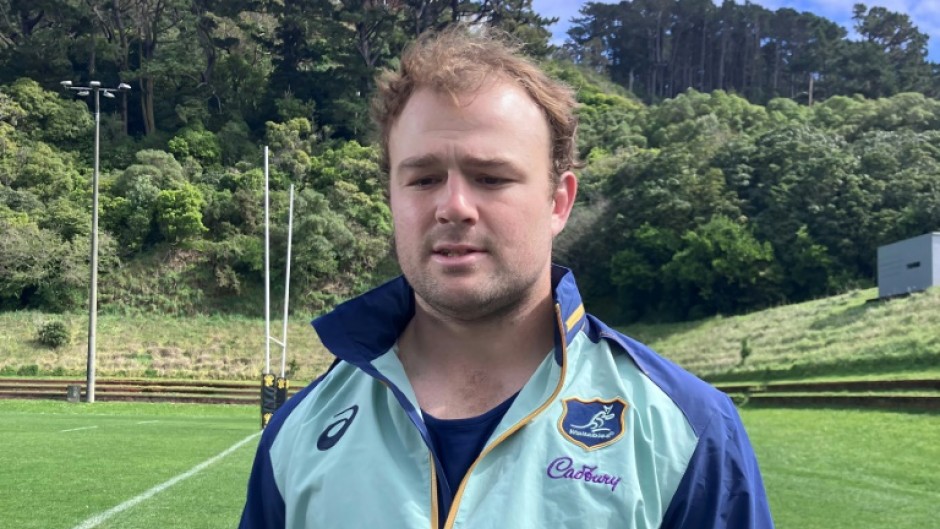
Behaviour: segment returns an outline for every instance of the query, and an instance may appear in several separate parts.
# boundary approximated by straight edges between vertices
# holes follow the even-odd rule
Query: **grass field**
[[[40,401],[0,401],[0,418],[6,426],[0,432],[0,481],[5,485],[0,500],[0,516],[4,527],[47,529],[154,529],[170,527],[193,529],[231,528],[237,525],[256,439],[258,419],[255,407],[105,403],[81,405]],[[745,408],[741,411],[759,458],[778,529],[853,529],[883,527],[917,529],[936,526],[940,487],[940,419],[937,415],[846,410]],[[110,510],[151,490],[151,495],[96,525],[90,525]],[[174,478],[196,469],[200,470],[189,477],[153,493]],[[244,440],[243,445],[220,458],[222,454]]]
[[[0,485],[0,526],[22,529],[84,529],[229,528],[237,525],[258,430],[258,409],[253,406],[135,404],[101,402],[91,405],[57,402],[0,400]],[[834,409],[779,409],[748,406],[741,411],[760,461],[778,529],[924,528],[938,526],[937,509],[940,499],[940,415]],[[833,379],[940,378],[940,288],[925,293],[884,303],[865,303],[876,295],[872,289],[751,314],[670,325],[634,325],[623,329],[699,375],[715,382]],[[122,316],[100,315],[98,331],[98,377],[124,376],[201,379],[255,380],[263,367],[263,323],[257,318],[196,316],[181,318],[152,315]],[[85,366],[84,315],[0,312],[0,375],[83,375]],[[290,368],[293,381],[311,380],[331,361],[304,317],[290,321]],[[44,348],[35,341],[37,326],[51,319],[66,320],[73,332],[73,344],[57,349]],[[279,348],[272,349],[275,364],[279,361]],[[743,346],[751,353],[742,361]]]
[[[227,528],[236,527],[255,445],[259,422],[257,407],[108,403],[81,405],[43,401],[0,401],[0,419],[4,423],[0,438],[0,481],[4,489],[0,499],[0,526],[22,529],[67,529],[79,527],[123,503],[188,472],[244,441],[243,445],[198,472],[93,526],[102,528],[143,529],[172,527],[185,528]]]
[[[810,529],[925,528],[938,526],[938,508],[940,498],[940,415],[850,410],[744,408],[742,416],[758,456],[771,504],[772,512],[778,529]]]

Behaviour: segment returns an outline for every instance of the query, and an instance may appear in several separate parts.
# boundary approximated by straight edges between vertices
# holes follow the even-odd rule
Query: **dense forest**
[[[557,260],[575,269],[591,309],[617,320],[695,318],[810,298],[873,283],[876,246],[940,228],[940,108],[937,66],[926,61],[926,38],[905,15],[858,4],[853,14],[860,41],[847,40],[845,29],[811,14],[702,0],[653,0],[585,5],[561,48],[549,44],[548,20],[533,12],[530,0],[230,0],[0,0],[0,309],[80,310],[87,301],[94,120],[88,102],[59,89],[59,81],[129,83],[133,89],[101,102],[101,311],[220,312],[260,313],[263,266],[262,145],[271,146],[273,284],[283,280],[288,186],[296,185],[291,294],[293,312],[314,314],[397,273],[391,250],[391,223],[367,110],[376,72],[393,65],[402,48],[420,32],[460,22],[497,27],[511,34],[555,76],[577,88],[580,105],[581,203],[557,244]]]
[[[807,104],[836,95],[860,94],[871,99],[901,92],[915,91],[934,96],[940,93],[937,66],[926,61],[928,36],[918,30],[907,15],[856,3],[852,15],[858,40],[850,40],[846,29],[823,17],[787,8],[772,11],[747,1],[740,5],[730,0],[636,0],[617,4],[588,3],[581,11],[583,16],[575,20],[565,50],[580,63],[608,73],[611,78],[648,102],[675,96],[692,87],[700,92],[721,89],[735,92],[756,103],[765,103],[776,97],[785,97]]]

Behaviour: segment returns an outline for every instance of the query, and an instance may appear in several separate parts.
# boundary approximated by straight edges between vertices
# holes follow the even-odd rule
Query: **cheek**
[[[415,208],[402,203],[392,203],[390,208],[392,217],[393,227],[393,231],[396,247],[400,250],[407,250],[420,245],[422,236],[424,232],[420,224],[420,218]]]
[[[520,252],[540,253],[551,246],[553,235],[552,218],[546,214],[546,210],[533,208],[526,210],[520,208],[515,210],[511,222],[506,216],[500,224],[503,232],[514,248]]]
[[[393,216],[393,232],[396,246],[401,249],[407,248],[413,245],[413,241],[415,237],[415,228],[407,220],[400,216]]]
[[[394,228],[396,232],[406,229],[414,223],[415,208],[399,198],[397,200],[393,197],[389,201],[390,211]]]

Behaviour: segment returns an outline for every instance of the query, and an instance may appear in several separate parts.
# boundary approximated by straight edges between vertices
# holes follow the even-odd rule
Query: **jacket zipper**
[[[536,409],[499,436],[494,442],[484,448],[483,452],[474,460],[460,484],[451,504],[447,519],[443,529],[452,529],[455,522],[461,499],[469,479],[478,463],[497,446],[524,426],[537,416],[555,400],[563,387],[566,375],[567,361],[567,329],[562,319],[560,304],[555,303],[556,322],[561,336],[562,358],[561,372],[558,383],[551,396]],[[432,465],[432,486],[436,491],[434,469]],[[432,528],[436,529],[436,515],[432,523]],[[436,514],[436,501],[432,511]],[[433,499],[436,500],[436,493]]]
[[[430,478],[431,486],[431,529],[438,529],[439,520],[437,483],[436,466],[433,453],[429,454],[431,480]]]

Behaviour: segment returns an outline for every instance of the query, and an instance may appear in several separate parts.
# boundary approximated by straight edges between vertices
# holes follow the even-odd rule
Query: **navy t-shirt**
[[[476,417],[460,419],[438,419],[424,412],[424,419],[430,438],[441,461],[446,481],[454,495],[469,468],[485,446],[487,441],[515,399],[516,394],[489,411]],[[441,519],[445,520],[451,505],[439,505]],[[442,496],[438,494],[439,501],[443,501]]]

